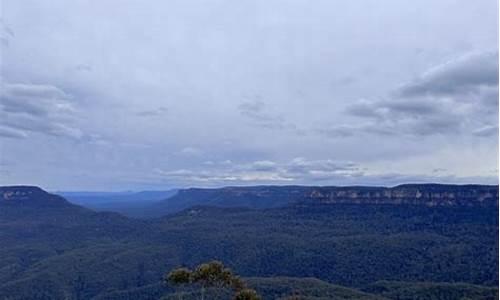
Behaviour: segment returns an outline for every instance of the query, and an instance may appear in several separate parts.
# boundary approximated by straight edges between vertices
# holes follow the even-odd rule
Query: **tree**
[[[238,276],[234,276],[233,274],[233,277],[231,281],[231,285],[233,289],[237,291],[237,292],[242,290],[246,288],[246,284],[245,281]]]
[[[211,262],[202,264],[197,267],[193,273],[192,278],[193,278],[193,282],[198,283],[201,285],[202,300],[204,299],[205,290],[210,288],[218,295],[223,288],[231,287],[232,282],[234,277],[231,270],[227,268],[219,261],[211,261]]]
[[[174,285],[181,286],[189,284],[197,285],[201,287],[201,299],[204,300],[206,292],[209,291],[215,294],[215,299],[222,299],[221,295],[224,293],[227,297],[227,293],[232,290],[236,292],[234,299],[242,299],[257,300],[261,299],[254,290],[247,289],[244,280],[233,274],[232,270],[226,267],[219,261],[213,261],[199,265],[194,271],[184,268],[178,268],[173,270],[165,276],[165,282]]]
[[[168,273],[165,278],[165,282],[173,285],[182,287],[192,282],[192,273],[189,269],[185,268],[177,268]],[[179,293],[179,299],[182,299],[182,295],[183,294]]]
[[[252,289],[245,288],[236,293],[234,297],[234,300],[261,300],[262,298],[258,295],[256,291]]]

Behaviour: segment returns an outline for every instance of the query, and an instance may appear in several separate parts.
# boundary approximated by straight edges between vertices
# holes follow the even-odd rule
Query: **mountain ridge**
[[[61,196],[54,194],[48,192],[37,186],[23,185],[18,185],[16,186],[0,186],[0,205],[22,205],[53,206],[67,206],[65,207],[73,206],[78,207],[71,203]]]
[[[498,185],[482,185],[474,184],[462,185],[440,184],[405,184],[392,187],[368,186],[300,186],[296,185],[284,186],[263,185],[259,186],[231,186],[219,188],[191,188],[179,190],[176,195],[152,205],[154,216],[159,216],[174,213],[198,205],[208,205],[224,207],[245,207],[257,209],[273,208],[291,205],[338,204],[375,204],[445,206],[483,206],[487,207],[498,206],[499,190]]]
[[[192,267],[213,259],[222,261],[243,277],[271,277],[261,282],[270,289],[265,294],[272,294],[276,287],[281,285],[279,276],[296,277],[314,277],[329,283],[359,289],[381,280],[416,282],[462,282],[489,287],[498,285],[498,207],[466,206],[353,205],[349,204],[299,205],[267,209],[209,206],[192,206],[180,213],[149,220],[138,220],[115,213],[97,212],[64,201],[62,205],[46,205],[46,198],[60,199],[35,187],[7,187],[0,190],[0,297],[14,300],[33,299],[41,294],[47,299],[106,299],[109,293],[119,292],[118,299],[159,299],[155,290],[147,291],[146,287],[157,284],[165,273],[178,266]],[[272,199],[275,191],[284,199],[303,196],[302,190],[257,187],[246,193],[240,188],[231,188],[228,196],[241,193],[243,198],[250,201],[256,192],[263,203]],[[411,289],[411,295],[420,293],[419,288],[412,283],[409,287],[396,286],[391,299],[398,299],[398,294]],[[297,285],[286,280],[279,293],[294,291],[287,288]],[[451,287],[436,287],[434,294],[441,294],[443,289],[456,294]],[[332,300],[326,286],[321,295]],[[221,191],[216,191],[204,201],[213,204],[210,200]],[[159,294],[171,293],[162,287]],[[380,285],[374,286],[378,291],[385,287]],[[486,288],[488,295],[496,291]],[[234,197],[223,197],[224,202]],[[3,200],[6,194],[10,200]]]

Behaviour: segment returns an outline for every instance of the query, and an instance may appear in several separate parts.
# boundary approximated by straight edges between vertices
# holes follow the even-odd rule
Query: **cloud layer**
[[[2,82],[0,88],[0,135],[13,138],[23,138],[28,137],[29,133],[38,133],[53,136],[73,138],[80,138],[82,135],[82,131],[74,126],[76,112],[67,94],[57,87],[49,85],[25,84],[15,84]]]
[[[426,72],[421,76],[390,93],[387,97],[379,100],[361,100],[347,107],[346,112],[350,115],[359,119],[365,125],[338,127],[324,130],[323,132],[335,136],[351,136],[355,134],[372,133],[384,135],[395,135],[399,134],[423,136],[430,135],[461,135],[492,136],[497,134],[498,122],[498,52],[484,52],[468,54],[446,62],[435,67]]]
[[[498,177],[498,10],[495,1],[441,0],[402,1],[386,0],[383,6],[375,1],[242,0],[238,1],[150,1],[146,4],[132,0],[94,2],[72,1],[3,0],[0,24],[1,87],[0,92],[0,184],[36,184],[48,189],[103,190],[161,189],[183,186],[212,186],[234,184],[392,184],[410,181],[465,182],[494,183]]]
[[[347,162],[338,162],[331,160],[308,160],[302,157],[298,157],[284,163],[280,163],[267,160],[250,162],[241,164],[228,161],[224,161],[217,163],[211,162],[203,164],[208,168],[203,168],[192,170],[183,169],[168,171],[157,169],[156,172],[162,176],[164,180],[177,182],[179,185],[183,182],[195,182],[199,184],[207,183],[213,185],[242,184],[261,184],[270,183],[281,184],[303,182],[314,182],[318,184],[322,181],[336,179],[344,182],[346,179],[359,177],[363,176],[363,172],[356,164]]]

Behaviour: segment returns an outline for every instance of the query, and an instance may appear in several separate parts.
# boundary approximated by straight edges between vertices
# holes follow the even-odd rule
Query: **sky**
[[[317,0],[171,0],[121,1],[75,0],[0,0],[0,185],[29,184],[52,190],[72,190],[115,191],[267,184],[348,185],[393,185],[411,182],[468,183],[497,184],[498,178],[498,1],[440,0],[401,1],[397,0]]]

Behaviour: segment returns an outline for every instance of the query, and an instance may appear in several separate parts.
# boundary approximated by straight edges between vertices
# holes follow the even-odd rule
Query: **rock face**
[[[71,204],[63,198],[59,196],[52,194],[48,193],[40,188],[35,186],[4,186],[0,188],[0,205],[17,206],[71,206]]]
[[[0,188],[0,199],[7,201],[14,201],[25,200],[29,199],[33,197],[41,196],[45,196],[48,194],[38,187],[32,186],[5,186]]]
[[[324,187],[304,186],[264,186],[242,187],[229,187],[217,189],[188,189],[179,191],[177,195],[165,201],[165,204],[174,205],[178,208],[185,208],[195,205],[211,205],[225,207],[238,206],[256,208],[265,208],[278,207],[293,204],[376,204],[411,205],[442,206],[498,206],[499,192],[498,186],[478,185],[415,184],[407,184],[394,187],[372,187],[358,186],[342,187],[328,186]]]
[[[306,194],[306,198],[317,203],[342,203],[365,204],[405,204],[416,205],[439,206],[498,206],[499,194],[498,186],[472,185],[452,185],[430,184],[408,184],[390,188],[380,187],[324,187],[314,188]]]

